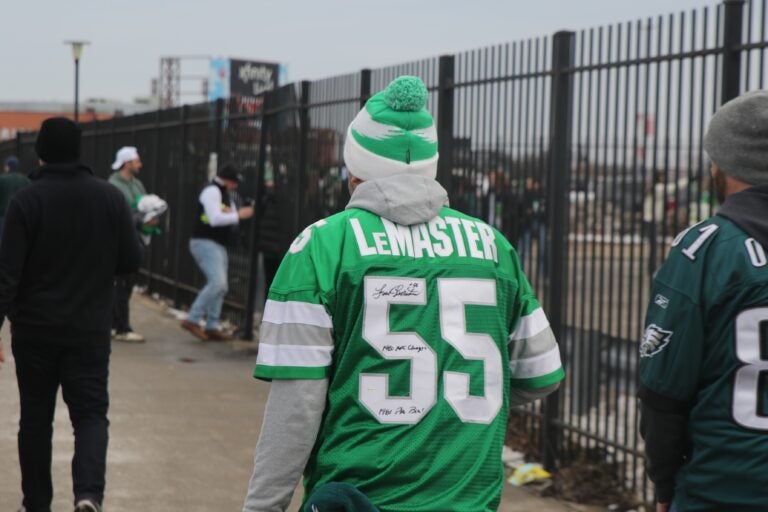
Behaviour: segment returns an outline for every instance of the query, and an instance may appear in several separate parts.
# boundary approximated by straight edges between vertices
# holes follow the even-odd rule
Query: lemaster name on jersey
[[[430,222],[406,226],[396,224],[384,218],[381,218],[384,230],[379,232],[366,232],[357,218],[348,219],[362,257],[377,255],[408,256],[417,258],[428,257],[447,257],[454,254],[463,257],[498,261],[497,249],[493,230],[485,223],[457,217],[434,217]]]

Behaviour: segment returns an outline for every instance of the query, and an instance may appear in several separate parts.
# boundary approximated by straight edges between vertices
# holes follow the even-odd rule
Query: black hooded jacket
[[[764,247],[768,249],[768,185],[756,185],[728,197],[717,214],[730,220]]]
[[[7,211],[0,249],[0,326],[7,315],[10,320],[14,339],[34,339],[54,343],[89,341],[108,343],[110,338],[113,281],[116,274],[135,272],[139,267],[141,250],[128,205],[120,191],[105,181],[94,176],[89,167],[74,163],[43,166],[30,174],[33,183],[13,196]]]

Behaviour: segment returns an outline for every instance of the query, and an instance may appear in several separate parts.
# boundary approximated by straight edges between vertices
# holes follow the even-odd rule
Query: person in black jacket
[[[228,289],[228,258],[227,247],[231,245],[236,233],[235,229],[241,221],[253,217],[254,210],[252,206],[238,207],[233,196],[242,179],[239,169],[230,164],[225,164],[218,172],[211,182],[203,189],[198,198],[198,214],[192,236],[189,243],[190,252],[206,278],[206,285],[199,291],[185,319],[180,326],[202,340],[225,341],[233,338],[223,331],[219,322],[223,302]],[[205,331],[199,326],[205,316]]]
[[[12,350],[15,360],[21,410],[18,443],[23,495],[22,510],[26,512],[50,511],[53,490],[51,476],[52,428],[57,391],[61,387],[74,429],[75,447],[72,469],[75,510],[79,512],[99,512],[103,498],[108,437],[108,368],[110,353],[112,290],[115,275],[137,271],[141,250],[128,205],[119,190],[93,175],[92,170],[79,162],[81,131],[76,124],[66,118],[49,118],[42,123],[35,146],[42,166],[31,173],[32,184],[15,195],[8,206],[0,249],[0,326],[7,315],[11,323]]]

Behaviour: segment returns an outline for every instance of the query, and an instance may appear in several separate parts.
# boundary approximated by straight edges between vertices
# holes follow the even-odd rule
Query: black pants
[[[113,314],[112,327],[116,332],[120,334],[133,331],[130,325],[129,312],[129,307],[130,299],[136,278],[135,274],[128,274],[126,275],[116,276],[113,295]]]
[[[24,500],[23,504],[27,512],[49,512],[53,493],[51,470],[53,421],[58,389],[61,384],[63,398],[68,407],[75,438],[74,456],[72,462],[72,475],[75,500],[90,499],[100,504],[103,500],[109,423],[107,416],[109,401],[107,385],[109,360],[111,348],[108,339],[102,342],[65,345],[34,339],[17,339],[12,340],[20,398],[21,413],[18,445]]]

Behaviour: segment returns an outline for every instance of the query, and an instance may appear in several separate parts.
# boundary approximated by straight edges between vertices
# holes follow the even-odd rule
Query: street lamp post
[[[65,41],[65,44],[71,45],[73,58],[74,58],[75,70],[75,86],[74,109],[74,120],[77,124],[79,120],[79,63],[83,47],[84,46],[90,43],[86,41]]]

